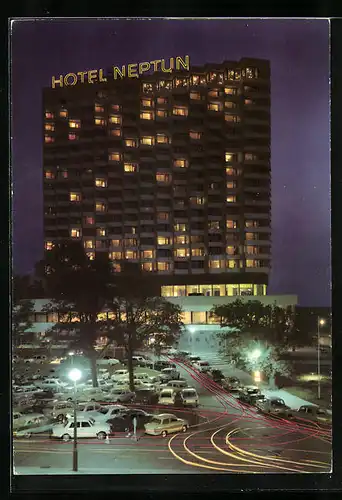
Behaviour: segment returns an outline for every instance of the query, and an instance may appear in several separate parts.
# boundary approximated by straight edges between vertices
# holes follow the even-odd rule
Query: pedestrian
[[[136,442],[137,440],[137,419],[136,415],[134,415],[132,420],[133,426],[133,437]]]

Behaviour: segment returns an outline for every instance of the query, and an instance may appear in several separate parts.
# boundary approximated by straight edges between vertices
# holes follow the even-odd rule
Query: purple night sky
[[[263,58],[271,60],[272,84],[272,265],[269,293],[276,294],[292,293],[299,295],[299,305],[329,306],[331,302],[330,291],[330,165],[329,138],[329,23],[325,20],[155,20],[150,21],[118,20],[15,21],[12,27],[12,83],[14,215],[14,273],[31,273],[36,261],[42,257],[43,242],[42,173],[42,88],[50,86],[51,76],[67,73],[189,54],[191,66],[250,57]]]

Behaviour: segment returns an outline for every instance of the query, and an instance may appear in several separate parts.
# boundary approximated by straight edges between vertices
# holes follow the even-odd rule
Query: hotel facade
[[[81,240],[90,260],[99,252],[107,252],[115,273],[121,273],[123,260],[137,263],[158,294],[178,303],[190,314],[189,323],[208,323],[207,312],[217,301],[254,298],[269,303],[275,301],[266,293],[271,265],[271,169],[270,146],[270,68],[269,61],[245,58],[238,61],[230,61],[166,73],[145,74],[138,78],[109,79],[105,82],[43,89],[43,136],[44,232],[45,250],[49,251],[56,242],[67,239]],[[278,304],[296,305],[296,296],[283,296]],[[192,317],[198,311],[204,314]]]

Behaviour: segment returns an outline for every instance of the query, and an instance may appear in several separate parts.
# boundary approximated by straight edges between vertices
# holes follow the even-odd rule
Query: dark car
[[[144,390],[137,390],[135,396],[134,403],[137,404],[154,405],[158,403],[158,394],[152,390],[146,389],[142,389]]]

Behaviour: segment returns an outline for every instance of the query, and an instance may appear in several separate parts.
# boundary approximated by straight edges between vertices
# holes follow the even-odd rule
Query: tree
[[[12,337],[13,345],[16,346],[20,345],[24,336],[29,329],[32,328],[32,315],[34,312],[34,305],[32,300],[27,299],[23,299],[13,304],[12,319]]]
[[[218,317],[222,328],[230,327],[217,334],[221,340],[221,351],[230,356],[231,361],[241,368],[251,371],[260,370],[274,385],[274,378],[277,373],[285,375],[289,374],[289,367],[280,357],[282,350],[289,340],[293,326],[293,319],[292,312],[288,309],[284,309],[274,305],[265,306],[259,301],[253,301],[243,302],[239,299],[229,304],[214,307],[211,312],[214,316]]]
[[[108,307],[114,314],[114,318],[108,321],[108,329],[111,333],[110,337],[118,339],[121,345],[124,345],[127,353],[130,389],[134,392],[134,373],[132,357],[136,349],[149,345],[150,339],[154,340],[153,347],[156,352],[160,351],[161,347],[172,345],[179,337],[183,327],[181,316],[182,311],[180,307],[172,304],[162,297],[156,297],[152,288],[144,275],[135,264],[122,263],[124,274],[116,279],[115,284],[112,289],[113,295],[110,303],[106,303]]]
[[[68,349],[73,348],[81,349],[86,357],[90,360],[93,386],[98,387],[96,361],[98,354],[95,349],[96,341],[106,325],[106,318],[100,321],[99,316],[110,296],[109,289],[112,280],[109,263],[106,255],[98,253],[93,261],[89,259],[80,243],[67,241],[60,243],[46,253],[44,261],[40,263],[40,267],[45,271],[46,294],[52,300],[45,308],[45,312],[50,312],[58,314],[58,319],[50,331],[55,338],[65,334],[70,341]]]

